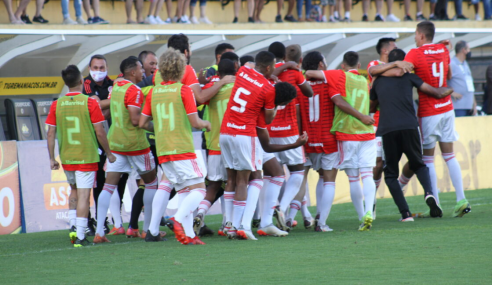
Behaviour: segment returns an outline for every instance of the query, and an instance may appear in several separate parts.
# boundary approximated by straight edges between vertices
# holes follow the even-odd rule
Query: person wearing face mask
[[[451,96],[453,102],[455,114],[456,117],[469,116],[473,116],[477,114],[476,106],[476,102],[474,94],[475,89],[474,86],[473,79],[470,68],[467,62],[471,57],[471,52],[468,43],[464,41],[460,41],[456,43],[455,48],[456,56],[451,59],[450,66],[452,70],[452,76],[448,83],[455,91]]]

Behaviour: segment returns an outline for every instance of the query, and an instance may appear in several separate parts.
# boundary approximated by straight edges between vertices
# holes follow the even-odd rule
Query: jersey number
[[[437,64],[435,61],[432,65],[432,72],[434,77],[438,77],[439,79],[439,86],[437,87],[442,87],[444,79],[444,67],[443,62],[440,62],[439,65],[439,72],[437,69]]]
[[[310,122],[315,122],[319,121],[320,113],[320,111],[319,94],[316,94],[309,98],[308,97],[309,103],[309,118]]]
[[[69,117],[65,117],[67,121],[72,122],[74,123],[74,127],[70,128],[67,129],[67,131],[68,143],[71,145],[80,145],[81,143],[80,141],[76,140],[73,139],[73,134],[79,134],[80,132],[80,122],[78,117],[72,116],[67,116]]]
[[[170,103],[166,106],[167,105],[164,103],[160,103],[156,105],[157,115],[158,131],[162,131],[164,127],[163,120],[165,119],[169,120],[169,128],[171,132],[175,129],[174,112],[173,103]],[[168,112],[166,112],[166,108],[167,106],[168,110]]]
[[[245,111],[247,103],[248,102],[240,98],[240,94],[249,95],[252,93],[246,89],[242,87],[239,88],[238,88],[234,96],[234,99],[233,99],[236,103],[240,105],[240,107],[234,106],[231,107],[231,109],[237,112],[242,113]]]
[[[357,110],[361,113],[365,114],[367,112],[369,105],[367,101],[369,96],[368,95],[367,91],[360,89],[355,88],[355,89],[352,90],[352,99],[354,100],[353,104],[350,105],[355,106],[356,106],[355,102],[359,100],[360,100],[360,104],[358,109]]]

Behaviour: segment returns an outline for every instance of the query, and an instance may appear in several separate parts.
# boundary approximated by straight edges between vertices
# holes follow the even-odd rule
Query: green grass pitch
[[[413,223],[398,223],[399,214],[391,198],[378,201],[377,218],[370,232],[357,232],[358,222],[352,203],[333,206],[328,222],[335,232],[319,233],[302,228],[302,222],[285,238],[259,237],[258,241],[229,240],[218,236],[203,239],[205,246],[186,246],[179,244],[168,229],[168,241],[159,243],[146,243],[140,239],[128,239],[124,236],[109,237],[112,243],[79,248],[73,248],[68,239],[68,231],[62,231],[0,236],[0,279],[3,284],[217,284],[450,284],[492,284],[492,189],[465,192],[473,211],[462,218],[450,218],[455,202],[455,193],[445,193],[440,196],[445,216],[441,219],[418,219]],[[422,196],[407,198],[412,212],[424,212],[426,208]],[[216,231],[220,225],[221,216],[207,216],[206,223]],[[298,221],[303,221],[298,212]]]

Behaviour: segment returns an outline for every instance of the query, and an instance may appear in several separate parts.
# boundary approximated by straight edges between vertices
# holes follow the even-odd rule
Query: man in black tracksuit
[[[398,164],[403,153],[407,156],[411,170],[415,172],[425,192],[425,198],[432,194],[432,188],[428,169],[422,159],[422,148],[418,122],[412,99],[413,86],[435,98],[442,98],[453,92],[452,88],[443,87],[435,88],[423,82],[416,74],[406,73],[399,77],[389,77],[381,76],[374,80],[371,91],[371,112],[375,111],[376,107],[380,105],[380,120],[376,135],[382,137],[385,181],[402,216],[401,222],[414,221],[398,181],[399,171]],[[405,52],[400,49],[395,49],[389,53],[389,62],[404,60]],[[442,211],[438,205],[429,203],[432,216],[442,216]]]

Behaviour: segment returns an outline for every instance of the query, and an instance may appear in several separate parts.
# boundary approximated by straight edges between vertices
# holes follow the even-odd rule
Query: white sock
[[[185,232],[186,236],[193,238],[195,237],[195,235],[193,229],[193,213],[191,212],[180,221],[182,225]],[[180,190],[178,193],[178,211],[184,206],[187,200],[187,199],[191,192],[187,187],[186,189]]]
[[[364,214],[365,212],[365,215],[368,211],[372,217],[373,213],[373,208],[375,201],[376,187],[373,178],[373,173],[372,168],[362,168],[361,171],[361,175],[363,186],[364,199],[365,205],[365,209]]]
[[[284,183],[286,184],[284,193],[280,203],[280,209],[284,212],[286,212],[291,202],[295,197],[299,191],[302,184],[302,182],[304,178],[304,172],[303,170],[301,171],[291,172],[289,179]]]
[[[442,155],[447,165],[449,173],[453,186],[455,189],[457,201],[458,202],[463,199],[465,199],[462,177],[461,168],[458,161],[457,160],[454,153],[442,153]]]
[[[301,211],[303,218],[303,219],[307,220],[312,218],[311,212],[310,214],[307,204],[308,200],[306,194],[303,199],[301,207]]]
[[[237,229],[240,227],[244,211],[245,211],[246,203],[246,201],[238,201],[234,200],[233,203],[233,211],[232,224],[235,229]]]
[[[429,174],[431,182],[433,195],[436,199],[439,205],[439,193],[437,185],[437,176],[434,163],[434,156],[428,156],[424,155],[423,157],[423,161],[429,169]]]
[[[376,191],[379,187],[382,179],[381,178],[377,180],[374,180],[375,185],[376,187]]]
[[[189,215],[184,218],[182,223],[186,236],[193,238],[196,236],[194,231],[193,228],[193,215]]]
[[[224,196],[225,212],[225,218],[226,222],[232,222],[233,218],[233,206],[234,196],[235,192],[224,192],[223,198]]]
[[[223,195],[218,199],[220,199],[221,209],[222,217],[223,217],[222,221],[222,225],[226,225],[225,224],[227,220],[226,221],[225,208],[225,202],[224,195]]]
[[[159,233],[159,229],[161,218],[164,214],[168,204],[171,191],[172,191],[173,186],[170,181],[165,180],[160,182],[157,190],[154,196],[152,203],[152,212],[150,224],[148,229],[153,236],[157,236]]]
[[[99,195],[98,199],[97,208],[97,221],[96,233],[100,235],[101,237],[105,235],[104,228],[104,222],[107,215],[108,209],[110,205],[110,201],[112,197],[113,193],[116,189],[118,185],[113,185],[105,183],[101,192]]]
[[[259,220],[260,218],[260,202],[259,204],[260,199],[258,199],[257,203],[253,217],[254,220]],[[260,188],[260,193],[259,197],[261,197],[261,190]]]
[[[111,197],[110,201],[109,208],[113,217],[114,223],[113,227],[114,226],[116,228],[120,228],[122,225],[121,210],[121,202],[120,197],[118,191],[114,191]]]
[[[273,223],[273,217],[274,207],[276,206],[278,197],[282,186],[285,180],[285,176],[275,176],[270,178],[264,186],[263,192],[264,192],[262,207],[261,212],[261,217],[260,228],[265,227]]]
[[[290,208],[289,213],[287,219],[290,220],[294,220],[297,213],[301,208],[301,202],[297,201],[298,200],[293,200],[290,205]]]
[[[157,191],[157,177],[155,181],[155,182],[150,183],[149,185],[145,184],[145,188],[143,197],[144,207],[144,222],[143,231],[146,232],[149,228],[152,217],[153,204],[153,200],[155,195]],[[160,217],[159,220],[160,222]]]
[[[400,185],[401,189],[402,189],[409,183],[410,179],[410,178],[407,177],[402,173],[399,178],[398,181],[398,182]]]
[[[317,200],[316,206],[317,210],[317,214],[318,216],[320,212],[319,207],[319,203],[322,199],[323,191],[324,191],[323,182],[324,182],[322,177],[319,177],[319,179],[316,188],[316,202]]]
[[[334,198],[335,194],[335,182],[324,182],[323,185],[323,192],[322,199],[319,204],[320,204],[320,213],[319,224],[322,225],[326,225],[326,221],[330,213]]]
[[[197,188],[190,191],[186,198],[184,198],[183,203],[179,206],[178,210],[174,216],[175,220],[181,223],[185,220],[183,219],[189,215],[193,218],[193,213],[198,207],[200,203],[204,198],[206,194],[206,190],[202,188]],[[182,189],[180,192],[183,191]]]
[[[338,11],[334,11],[334,17],[339,18],[339,12]]]
[[[76,220],[76,210],[69,210],[68,213],[69,223],[70,229],[73,226],[75,226]]]
[[[207,199],[206,201],[205,199],[201,201],[198,207],[198,211],[197,214],[202,214],[203,216],[206,215],[206,214],[211,206],[211,204]]]
[[[363,193],[361,188],[359,174],[359,170],[357,169],[345,169],[346,173],[348,176],[350,185],[350,189],[351,199],[358,215],[359,220],[361,220],[365,213],[364,212]]]
[[[350,20],[350,12],[346,11],[348,12],[345,12],[345,18],[349,18]]]
[[[88,219],[89,218],[83,218],[77,217],[76,220],[77,238],[81,240],[83,240],[85,237],[85,232],[87,227]]]
[[[251,225],[253,216],[257,206],[260,193],[263,186],[263,179],[254,179],[249,182],[247,191],[248,193],[245,210],[244,211],[241,224],[245,230],[251,230]]]

